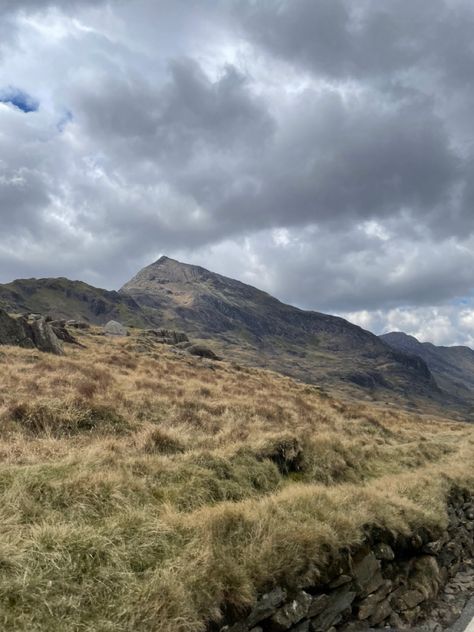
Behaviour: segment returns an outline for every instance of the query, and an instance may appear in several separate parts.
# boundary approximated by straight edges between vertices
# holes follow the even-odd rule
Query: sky
[[[341,315],[377,334],[398,329],[438,344],[474,344],[474,2],[468,0],[179,0],[0,0],[0,283],[23,277],[65,276],[116,290],[142,267],[164,254],[245,281],[299,307]]]

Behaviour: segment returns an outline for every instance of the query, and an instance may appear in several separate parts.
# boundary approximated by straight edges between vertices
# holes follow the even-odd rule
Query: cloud
[[[175,0],[41,2],[0,0],[1,73],[6,91],[0,92],[0,258],[2,281],[21,276],[66,275],[117,288],[140,267],[163,253],[198,263],[259,286],[302,307],[350,315],[378,331],[397,323],[442,341],[469,340],[474,249],[472,112],[474,97],[471,83],[473,7],[465,0],[412,1],[392,0],[231,0],[221,3]]]

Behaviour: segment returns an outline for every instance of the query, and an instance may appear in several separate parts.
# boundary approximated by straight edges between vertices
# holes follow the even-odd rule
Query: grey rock
[[[400,610],[411,610],[423,602],[425,598],[422,592],[418,590],[413,589],[409,589],[402,592],[402,593],[396,603],[396,604]]]
[[[315,617],[324,611],[328,606],[330,602],[329,595],[323,594],[314,597],[308,611],[308,617],[311,618]]]
[[[47,323],[45,319],[41,318],[33,321],[31,325],[32,338],[35,345],[39,350],[59,355],[63,355],[63,350],[61,342],[56,335],[50,323]]]
[[[374,548],[374,553],[375,557],[379,560],[391,561],[394,560],[395,556],[393,549],[389,545],[385,543],[378,543]]]
[[[111,320],[104,327],[104,334],[112,336],[127,336],[128,334],[127,328],[117,321]]]
[[[380,562],[372,551],[360,559],[355,558],[352,571],[356,582],[357,592],[363,596],[375,591],[382,585],[384,580],[380,571],[381,567]]]
[[[30,325],[24,317],[14,318],[8,315],[4,310],[0,309],[0,345],[9,345],[18,346],[26,348],[32,348],[35,346],[32,338]]]
[[[253,627],[258,623],[272,616],[276,611],[284,602],[287,596],[286,591],[278,587],[273,590],[263,595],[250,613],[247,618],[246,623],[249,628]]]
[[[55,334],[61,341],[79,346],[83,346],[78,341],[69,331],[66,326],[66,321],[52,321],[49,323],[52,328]]]
[[[62,345],[50,324],[45,319],[41,317],[29,322],[23,317],[16,318],[10,317],[7,313],[0,309],[0,344],[18,346],[26,348],[37,348],[42,351],[52,353],[58,355],[63,355],[63,350]]]
[[[392,582],[387,580],[381,588],[374,593],[368,596],[360,602],[359,606],[358,617],[359,620],[365,620],[373,617],[379,608],[380,603],[384,601],[392,586]]]
[[[350,608],[356,596],[356,592],[347,586],[345,586],[333,592],[329,597],[329,600],[325,609],[321,614],[311,620],[311,629],[315,632],[325,632],[333,625],[337,624],[341,620],[343,612]]]
[[[291,601],[275,612],[270,621],[270,630],[273,632],[283,632],[290,629],[296,624],[300,622],[303,618],[307,616],[312,601],[312,597],[304,591],[300,591]]]
[[[350,575],[342,574],[337,578],[330,583],[329,586],[332,590],[332,588],[337,588],[348,583],[352,581],[352,577]]]
[[[371,615],[369,620],[371,625],[377,625],[389,618],[392,613],[392,609],[391,604],[389,599],[386,599],[381,602],[377,604],[377,606]]]

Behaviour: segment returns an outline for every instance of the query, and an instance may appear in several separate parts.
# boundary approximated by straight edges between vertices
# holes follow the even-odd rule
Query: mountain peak
[[[164,264],[171,261],[179,264],[182,263],[177,260],[175,260],[165,255],[163,255],[153,263],[149,265],[159,265]]]
[[[198,266],[181,262],[163,255],[158,260],[142,269],[128,282],[122,288],[123,292],[133,288],[139,288],[148,290],[170,284],[185,284],[198,281],[210,277],[212,273]]]

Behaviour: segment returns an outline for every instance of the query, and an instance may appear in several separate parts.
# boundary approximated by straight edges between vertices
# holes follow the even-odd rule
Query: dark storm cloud
[[[199,150],[234,150],[268,134],[271,128],[271,121],[263,105],[250,95],[245,78],[234,66],[227,65],[219,79],[215,81],[210,80],[195,61],[185,58],[171,61],[169,65],[169,79],[164,86],[154,86],[136,74],[98,76],[92,83],[87,76],[85,82],[74,86],[75,97],[73,105],[90,133],[101,136],[105,142],[128,143],[135,138],[144,158],[151,157],[168,162],[177,160],[189,162]]]
[[[344,79],[381,80],[385,83],[396,81],[399,73],[411,69],[422,71],[427,65],[438,65],[442,71],[458,69],[454,76],[464,76],[473,60],[474,53],[469,45],[474,23],[474,7],[468,1],[444,0],[412,0],[408,2],[401,0],[360,0],[356,2],[349,0],[263,0],[256,2],[238,2],[234,5],[235,15],[253,40],[284,59],[307,68],[319,75]]]

